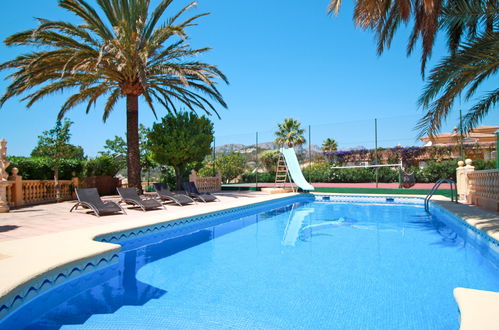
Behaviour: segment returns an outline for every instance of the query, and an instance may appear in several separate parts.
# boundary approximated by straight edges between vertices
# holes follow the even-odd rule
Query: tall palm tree
[[[334,139],[328,138],[326,139],[325,139],[322,145],[322,149],[324,153],[325,152],[331,153],[337,150],[337,143]]]
[[[78,17],[83,22],[78,25],[68,22],[38,19],[40,24],[37,28],[12,35],[5,40],[6,45],[36,46],[38,50],[17,57],[0,65],[0,70],[13,69],[13,73],[8,76],[12,81],[0,101],[0,106],[12,97],[27,93],[23,98],[29,107],[42,98],[56,93],[69,91],[73,93],[62,106],[59,113],[59,118],[75,106],[85,103],[87,112],[102,97],[107,98],[103,108],[103,121],[108,118],[119,99],[126,98],[127,129],[127,160],[129,185],[141,189],[138,119],[139,97],[143,98],[156,115],[154,102],[158,103],[168,111],[176,113],[178,104],[183,104],[193,111],[200,109],[209,114],[218,112],[204,94],[224,107],[227,107],[216,87],[216,80],[220,79],[227,83],[226,77],[214,66],[192,59],[209,50],[208,48],[192,49],[187,43],[186,27],[193,26],[197,18],[207,14],[195,15],[177,23],[182,15],[196,3],[189,4],[160,25],[160,21],[174,0],[161,0],[155,9],[149,14],[150,0],[97,0],[100,12],[83,0],[59,0],[58,5]]]
[[[282,123],[278,124],[278,131],[275,132],[276,138],[275,143],[279,145],[285,145],[290,148],[294,146],[298,146],[304,144],[306,141],[303,135],[305,130],[300,128],[300,123],[296,119],[290,118],[286,118]]]
[[[364,0],[357,0],[353,18],[357,25],[374,31],[378,44],[378,55],[390,45],[397,28],[403,23],[414,22],[407,49],[409,55],[413,50],[418,40],[422,39],[421,71],[424,77],[426,63],[431,54],[438,31],[446,31],[449,55],[431,71],[431,75],[419,101],[426,113],[417,126],[421,135],[436,133],[452,107],[455,98],[465,93],[467,100],[472,97],[482,83],[496,73],[498,68],[497,58],[499,7],[497,0],[382,0],[378,1]],[[463,129],[470,129],[494,107],[499,97],[497,89],[489,92],[474,105],[466,116]],[[330,0],[329,12],[338,13],[342,0]]]

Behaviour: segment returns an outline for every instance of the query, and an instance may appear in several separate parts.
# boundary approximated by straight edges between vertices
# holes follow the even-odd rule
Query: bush
[[[473,161],[472,165],[475,166],[475,170],[482,170],[495,169],[495,160],[489,160],[487,161],[480,159]]]
[[[306,167],[303,171],[305,178],[311,182],[338,183],[352,183],[375,182],[376,178],[376,168],[363,168],[341,169],[333,169],[331,165],[327,163],[317,163]],[[395,168],[382,167],[378,169],[378,178],[379,182],[386,183],[399,182],[399,171]]]
[[[101,176],[115,176],[120,169],[120,163],[116,160],[110,156],[106,155],[101,155],[101,156],[88,160],[85,165],[84,170],[84,177]]]
[[[24,180],[53,180],[54,175],[53,166],[53,160],[49,158],[39,157],[20,157],[12,156],[9,157],[10,165],[6,170],[10,173],[11,169],[15,167],[19,169],[19,175],[23,177]],[[59,169],[59,180],[69,180],[73,177],[72,173],[75,172],[76,176],[80,176],[83,171],[85,161],[77,159],[61,159]]]
[[[331,169],[331,165],[328,163],[315,163],[317,164],[312,164],[303,169],[303,174],[305,178],[311,182],[332,182],[331,179],[332,170]]]
[[[263,183],[271,183],[275,182],[275,173],[265,172],[261,172],[263,173],[258,173],[258,182]],[[241,182],[244,183],[255,183],[256,179],[256,173],[251,172],[247,172],[247,173],[242,174],[242,177]]]
[[[409,171],[415,173],[416,182],[421,183],[435,183],[438,179],[443,178],[449,179],[456,180],[456,174],[457,162],[454,160],[445,160],[447,161],[435,162],[429,162],[425,168],[421,169],[413,167]]]

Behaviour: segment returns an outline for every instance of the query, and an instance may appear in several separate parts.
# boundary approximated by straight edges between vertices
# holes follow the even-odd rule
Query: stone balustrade
[[[78,187],[79,181],[78,177],[71,180],[59,180],[60,194],[58,199],[56,188],[55,180],[23,180],[22,177],[17,175],[17,169],[14,169],[11,176],[9,178],[10,187],[7,191],[7,202],[10,207],[15,207],[54,202],[74,199],[74,188]]]
[[[196,171],[192,170],[190,175],[189,176],[189,181],[194,182],[196,185],[197,189],[201,192],[214,192],[221,191],[221,184],[222,182],[221,177],[218,173],[216,177],[201,177],[197,175]]]
[[[473,171],[468,173],[469,185],[470,185],[469,192],[468,201],[473,204],[495,212],[499,212],[499,169],[494,169],[492,170]]]

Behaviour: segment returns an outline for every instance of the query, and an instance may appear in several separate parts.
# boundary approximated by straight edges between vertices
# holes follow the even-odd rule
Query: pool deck
[[[14,298],[13,293],[25,290],[36,280],[41,280],[51,274],[56,275],[63,269],[70,269],[80,264],[85,260],[95,259],[101,256],[110,257],[119,251],[120,245],[93,241],[95,237],[105,234],[120,232],[170,221],[180,218],[193,216],[291,196],[294,194],[268,194],[260,192],[223,192],[217,195],[221,202],[201,203],[182,207],[169,204],[166,211],[161,209],[145,212],[135,209],[127,209],[127,215],[116,215],[97,217],[82,209],[75,212],[68,213],[74,201],[34,206],[13,210],[9,213],[0,214],[0,300],[8,301]],[[499,214],[485,211],[476,207],[453,203],[443,196],[435,196],[433,201],[461,217],[470,224],[499,240]],[[467,296],[458,300],[463,321],[471,311]],[[472,296],[475,301],[479,301],[479,293]],[[485,294],[484,303],[488,303],[489,295]],[[116,196],[104,199],[116,200]],[[473,304],[475,312],[480,309]],[[0,314],[0,319],[5,315]]]

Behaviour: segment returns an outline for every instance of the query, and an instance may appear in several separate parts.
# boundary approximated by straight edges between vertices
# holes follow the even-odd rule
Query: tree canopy
[[[218,156],[218,157],[215,161],[215,167],[217,171],[221,174],[223,182],[229,183],[232,180],[236,178],[244,172],[246,164],[246,159],[241,153],[232,151],[230,153]]]
[[[104,147],[104,151],[98,152],[102,155],[105,155],[114,158],[119,165],[119,168],[122,169],[126,168],[127,162],[126,158],[127,152],[127,144],[125,140],[120,136],[116,136],[112,139],[106,139]],[[139,141],[140,159],[141,169],[151,169],[154,165],[152,160],[150,151],[148,147],[148,137],[147,137],[149,130],[143,124],[139,124]]]
[[[152,159],[159,164],[172,166],[175,170],[176,178],[176,188],[180,190],[187,164],[193,162],[202,162],[206,156],[211,153],[211,144],[213,141],[213,123],[204,116],[198,117],[195,113],[189,112],[179,112],[177,115],[169,114],[162,118],[161,122],[154,123],[148,135],[149,143]]]
[[[85,159],[83,147],[79,146],[76,146],[69,143],[71,135],[70,132],[70,127],[74,123],[67,119],[66,119],[64,121],[58,120],[54,128],[43,132],[38,138],[37,146],[32,150],[31,155],[33,157],[45,157],[53,159],[76,159],[81,160]]]

